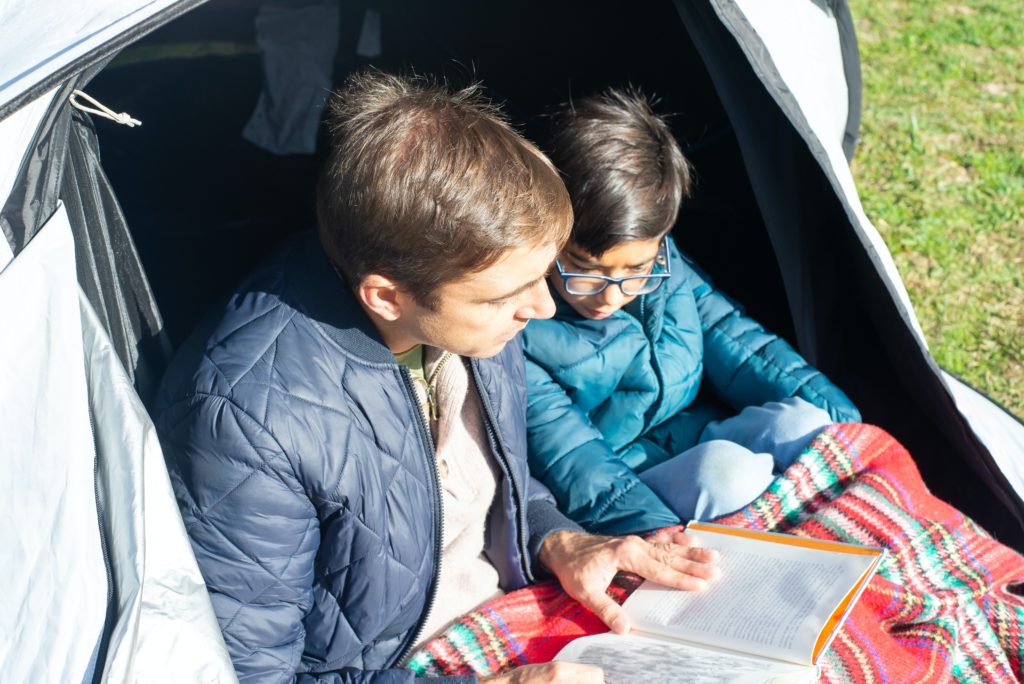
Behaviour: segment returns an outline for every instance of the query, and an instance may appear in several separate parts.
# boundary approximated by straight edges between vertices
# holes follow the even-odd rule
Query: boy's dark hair
[[[629,241],[654,239],[668,232],[675,223],[681,202],[690,192],[691,170],[665,120],[653,112],[650,101],[637,90],[611,90],[570,104],[556,118],[557,128],[552,141],[552,159],[563,175],[570,194],[575,220],[570,239],[593,256],[599,256],[616,245]]]
[[[572,226],[571,204],[566,189],[553,165],[538,149],[515,132],[475,85],[453,92],[423,76],[395,76],[372,70],[352,75],[343,88],[331,97],[329,121],[333,145],[317,186],[317,210],[321,244],[332,261],[353,288],[371,272],[387,276],[408,290],[421,305],[435,307],[437,287],[493,265],[511,247],[555,244],[561,249]]]

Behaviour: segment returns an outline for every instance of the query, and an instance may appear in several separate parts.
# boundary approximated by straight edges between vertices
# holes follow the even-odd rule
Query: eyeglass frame
[[[658,251],[652,265],[652,272],[645,275],[634,275],[617,278],[598,274],[588,274],[569,272],[564,271],[559,258],[554,263],[558,274],[562,279],[563,285],[567,293],[576,296],[592,296],[601,294],[612,284],[617,285],[624,296],[630,297],[641,296],[657,291],[671,275],[670,258],[666,239],[662,238]],[[569,288],[569,279],[574,277],[603,280],[605,284],[598,290],[586,293],[574,292]],[[643,293],[629,294],[623,289],[622,282],[642,279],[655,279],[658,283],[651,289]],[[664,269],[664,273],[654,273],[653,270],[660,264]]]

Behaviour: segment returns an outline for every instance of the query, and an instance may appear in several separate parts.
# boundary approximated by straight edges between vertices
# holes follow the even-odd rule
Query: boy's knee
[[[725,420],[710,424],[701,435],[701,440],[706,441],[726,440],[737,443],[757,453],[772,453],[779,470],[784,470],[795,460],[811,440],[823,429],[832,422],[827,412],[800,398],[792,397],[779,402],[769,402],[763,405],[747,407],[737,415]]]
[[[799,397],[791,397],[779,402],[771,402],[765,405],[771,412],[771,420],[775,425],[777,431],[785,432],[791,435],[805,434],[811,431],[819,431],[832,422],[831,417],[827,411]]]
[[[684,520],[706,520],[733,512],[745,506],[755,499],[771,484],[773,461],[769,454],[753,452],[735,443],[720,439],[700,444],[665,462],[642,473],[640,478]]]
[[[718,492],[726,492],[735,490],[744,491],[759,487],[766,481],[770,482],[772,476],[773,460],[770,454],[753,452],[746,448],[733,442],[724,440],[714,440],[700,444],[694,448],[696,461],[693,480],[705,489]]]

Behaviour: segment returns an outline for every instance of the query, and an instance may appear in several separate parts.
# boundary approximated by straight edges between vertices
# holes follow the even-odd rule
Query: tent
[[[543,137],[548,108],[575,95],[629,82],[659,95],[698,173],[698,187],[675,229],[676,240],[733,296],[842,386],[870,421],[887,429],[910,448],[930,487],[1016,549],[1024,549],[1024,423],[935,365],[891,257],[860,205],[848,164],[859,136],[860,89],[858,55],[850,14],[843,0],[663,0],[638,9],[580,2],[497,5],[460,0],[371,2],[239,0],[109,0],[103,3],[9,0],[0,9],[0,333],[0,449],[4,471],[0,568],[9,582],[0,616],[0,677],[5,681],[227,681],[234,676],[180,519],[145,406],[171,353],[216,298],[288,234],[313,225],[312,184],[323,152],[322,137],[303,155],[278,138],[283,155],[262,150],[287,121],[256,121],[279,111],[273,85],[307,83],[314,90],[363,64],[449,74],[455,80],[478,76],[531,135]],[[82,111],[83,90],[117,112],[128,112],[144,125],[130,128]],[[277,10],[310,13],[290,25]],[[289,129],[309,136],[308,120]]]

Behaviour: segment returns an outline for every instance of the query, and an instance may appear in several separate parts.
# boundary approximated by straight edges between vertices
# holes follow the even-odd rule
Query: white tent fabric
[[[236,677],[175,501],[155,430],[101,323],[84,294],[79,289],[82,312],[83,342],[97,449],[99,454],[97,477],[103,508],[107,542],[117,586],[118,604],[104,674],[105,682],[232,682]]]
[[[0,14],[2,18],[4,39],[0,41],[0,104],[7,103],[53,74],[157,13],[182,1],[180,0],[104,0],[100,2],[69,2],[65,0],[0,0]]]
[[[828,147],[841,146],[848,116],[848,87],[845,79],[835,77],[843,72],[842,54],[834,17],[826,7],[804,0],[778,0],[768,3],[751,0],[736,0],[736,4],[742,9],[748,20],[769,49],[774,63],[797,99],[808,122]]]
[[[842,68],[837,25],[827,3],[807,0],[779,0],[769,3],[752,0],[712,0],[712,5],[725,26],[734,34],[740,33],[734,8],[738,9],[766,50],[775,68],[798,105],[803,121],[792,121],[799,130],[810,129],[808,144],[824,153],[828,161],[826,174],[851,213],[850,220],[865,241],[865,246],[882,267],[882,273],[922,347],[927,348],[927,343],[891,254],[880,235],[865,214],[857,193],[851,170],[842,149],[843,127],[847,118],[845,84],[837,85]],[[1024,427],[988,399],[946,375],[943,379],[972,429],[989,450],[1016,491],[1024,496]],[[755,69],[758,61],[751,52],[754,48],[743,40],[739,43]],[[771,80],[766,74],[758,73],[763,81]],[[788,108],[780,101],[783,112]]]
[[[101,636],[106,610],[107,582],[94,489],[94,443],[89,418],[87,386],[81,346],[82,333],[72,238],[63,206],[24,250],[0,275],[0,315],[4,332],[0,338],[0,460],[4,463],[0,509],[0,573],[5,583],[0,614],[0,682],[81,682]]]
[[[115,601],[107,658],[98,664],[105,682],[235,681],[235,675],[179,515],[153,427],[101,325],[77,283],[71,227],[63,206],[0,275],[0,317],[8,334],[0,335],[0,452],[5,474],[0,499],[0,571],[7,581],[0,616],[0,681],[83,681],[101,636],[107,611],[108,580],[103,551],[110,562]]]
[[[959,410],[968,420],[972,429],[989,450],[999,467],[1004,472],[1019,496],[1024,498],[1024,427],[1011,415],[997,407],[986,397],[948,373],[944,372],[943,379],[953,396]]]
[[[827,3],[804,0],[778,0],[768,3],[758,0],[713,0],[712,4],[723,23],[735,34],[734,15],[726,9],[731,5],[736,6],[762,42],[779,74],[795,99],[816,141],[825,152],[830,163],[829,176],[837,193],[844,197],[853,215],[851,219],[884,269],[884,274],[922,346],[928,347],[904,285],[889,251],[877,230],[866,216],[858,196],[850,168],[842,148],[843,133],[848,115],[847,86],[842,76],[843,70],[837,24]],[[741,41],[741,47],[749,56],[751,46]],[[762,80],[768,80],[765,74],[758,73]],[[756,65],[759,61],[751,58],[751,64]]]

